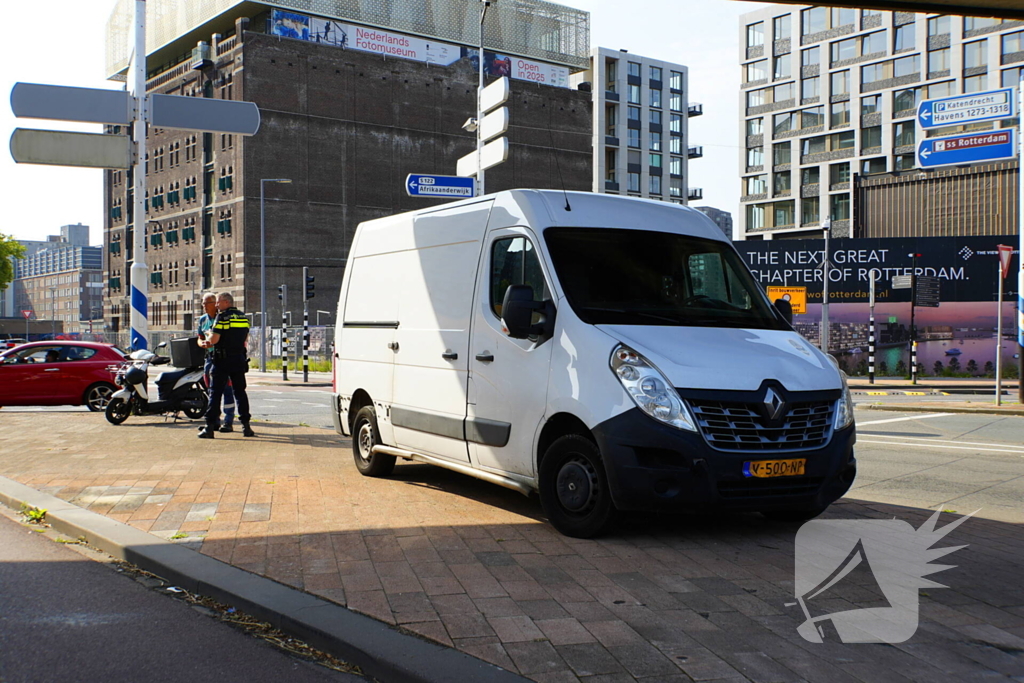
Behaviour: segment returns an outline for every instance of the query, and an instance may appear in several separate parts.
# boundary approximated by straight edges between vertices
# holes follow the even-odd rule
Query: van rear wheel
[[[365,406],[357,412],[353,425],[352,436],[353,453],[355,465],[361,474],[372,477],[383,477],[391,474],[395,466],[396,457],[371,451],[374,446],[381,444],[374,408],[370,406]]]
[[[539,495],[542,506],[552,526],[564,535],[579,538],[590,538],[601,534],[613,520],[616,512],[611,496],[599,449],[592,441],[580,435],[570,434],[555,440],[546,451],[540,465]]]

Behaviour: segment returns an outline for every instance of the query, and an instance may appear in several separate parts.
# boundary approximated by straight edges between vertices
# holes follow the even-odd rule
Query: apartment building
[[[696,206],[695,209],[705,214],[721,229],[725,236],[732,240],[733,237],[733,218],[731,213],[714,207],[706,206]]]
[[[956,172],[920,170],[916,160],[916,147],[923,134],[914,120],[919,101],[1018,85],[1024,65],[1024,21],[809,6],[775,5],[743,15],[740,22],[740,62],[742,73],[740,139],[741,206],[737,239],[756,239],[819,237],[821,222],[830,217],[833,237],[889,235],[882,227],[897,205],[891,198],[900,196],[904,203],[925,204],[930,193],[919,189],[938,177],[948,178],[943,194],[962,207],[954,213],[978,215],[973,224],[960,225],[956,234],[988,234],[981,208],[998,200],[1009,166],[1016,172],[1017,162],[980,165]],[[891,195],[887,203],[873,205],[873,228],[863,228],[857,217],[856,189],[861,181],[902,177],[886,186],[906,186],[911,171],[919,191]],[[927,131],[929,137],[1018,125],[1014,119]],[[949,234],[947,218],[939,214],[933,221],[916,221],[917,234]],[[977,181],[979,173],[990,173],[999,182]]]
[[[51,236],[45,241],[24,241],[27,255],[24,259],[14,259],[15,277],[9,289],[11,296],[10,310],[2,317],[20,317],[28,310],[32,319],[58,321],[62,331],[77,327],[79,322],[100,318],[102,313],[103,279],[102,248],[88,246],[88,226],[78,225],[61,226],[61,234]]]
[[[702,157],[702,147],[689,145],[688,118],[702,114],[702,105],[688,103],[688,68],[683,65],[642,56],[626,51],[599,47],[592,50],[589,70],[574,76],[575,83],[588,82],[593,91],[593,191],[671,201],[682,204],[703,198],[702,189],[689,186],[688,160]]]

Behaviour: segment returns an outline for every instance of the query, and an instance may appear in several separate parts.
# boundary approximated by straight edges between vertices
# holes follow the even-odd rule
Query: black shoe
[[[198,431],[202,431],[207,429],[208,428],[205,424],[198,427],[197,428]],[[215,427],[214,429],[219,429],[219,427]]]
[[[243,437],[255,437],[256,435],[249,425],[243,425]]]
[[[226,423],[220,427],[217,431],[224,433],[230,433],[234,431],[232,425]]]
[[[214,431],[208,427],[204,427],[199,431],[198,438],[203,439],[214,439]]]

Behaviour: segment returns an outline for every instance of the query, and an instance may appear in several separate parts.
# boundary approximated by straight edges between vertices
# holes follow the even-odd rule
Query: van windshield
[[[596,228],[549,228],[543,232],[556,273],[571,307],[581,320],[590,324],[648,325],[788,329],[762,295],[759,287],[731,246],[721,242],[673,233],[639,230]]]

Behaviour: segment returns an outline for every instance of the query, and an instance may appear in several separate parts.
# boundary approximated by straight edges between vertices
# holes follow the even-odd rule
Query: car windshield
[[[570,305],[580,319],[591,324],[687,326],[769,329],[788,329],[775,313],[736,253],[727,243],[666,232],[599,228],[549,228],[543,232],[558,278]]]

